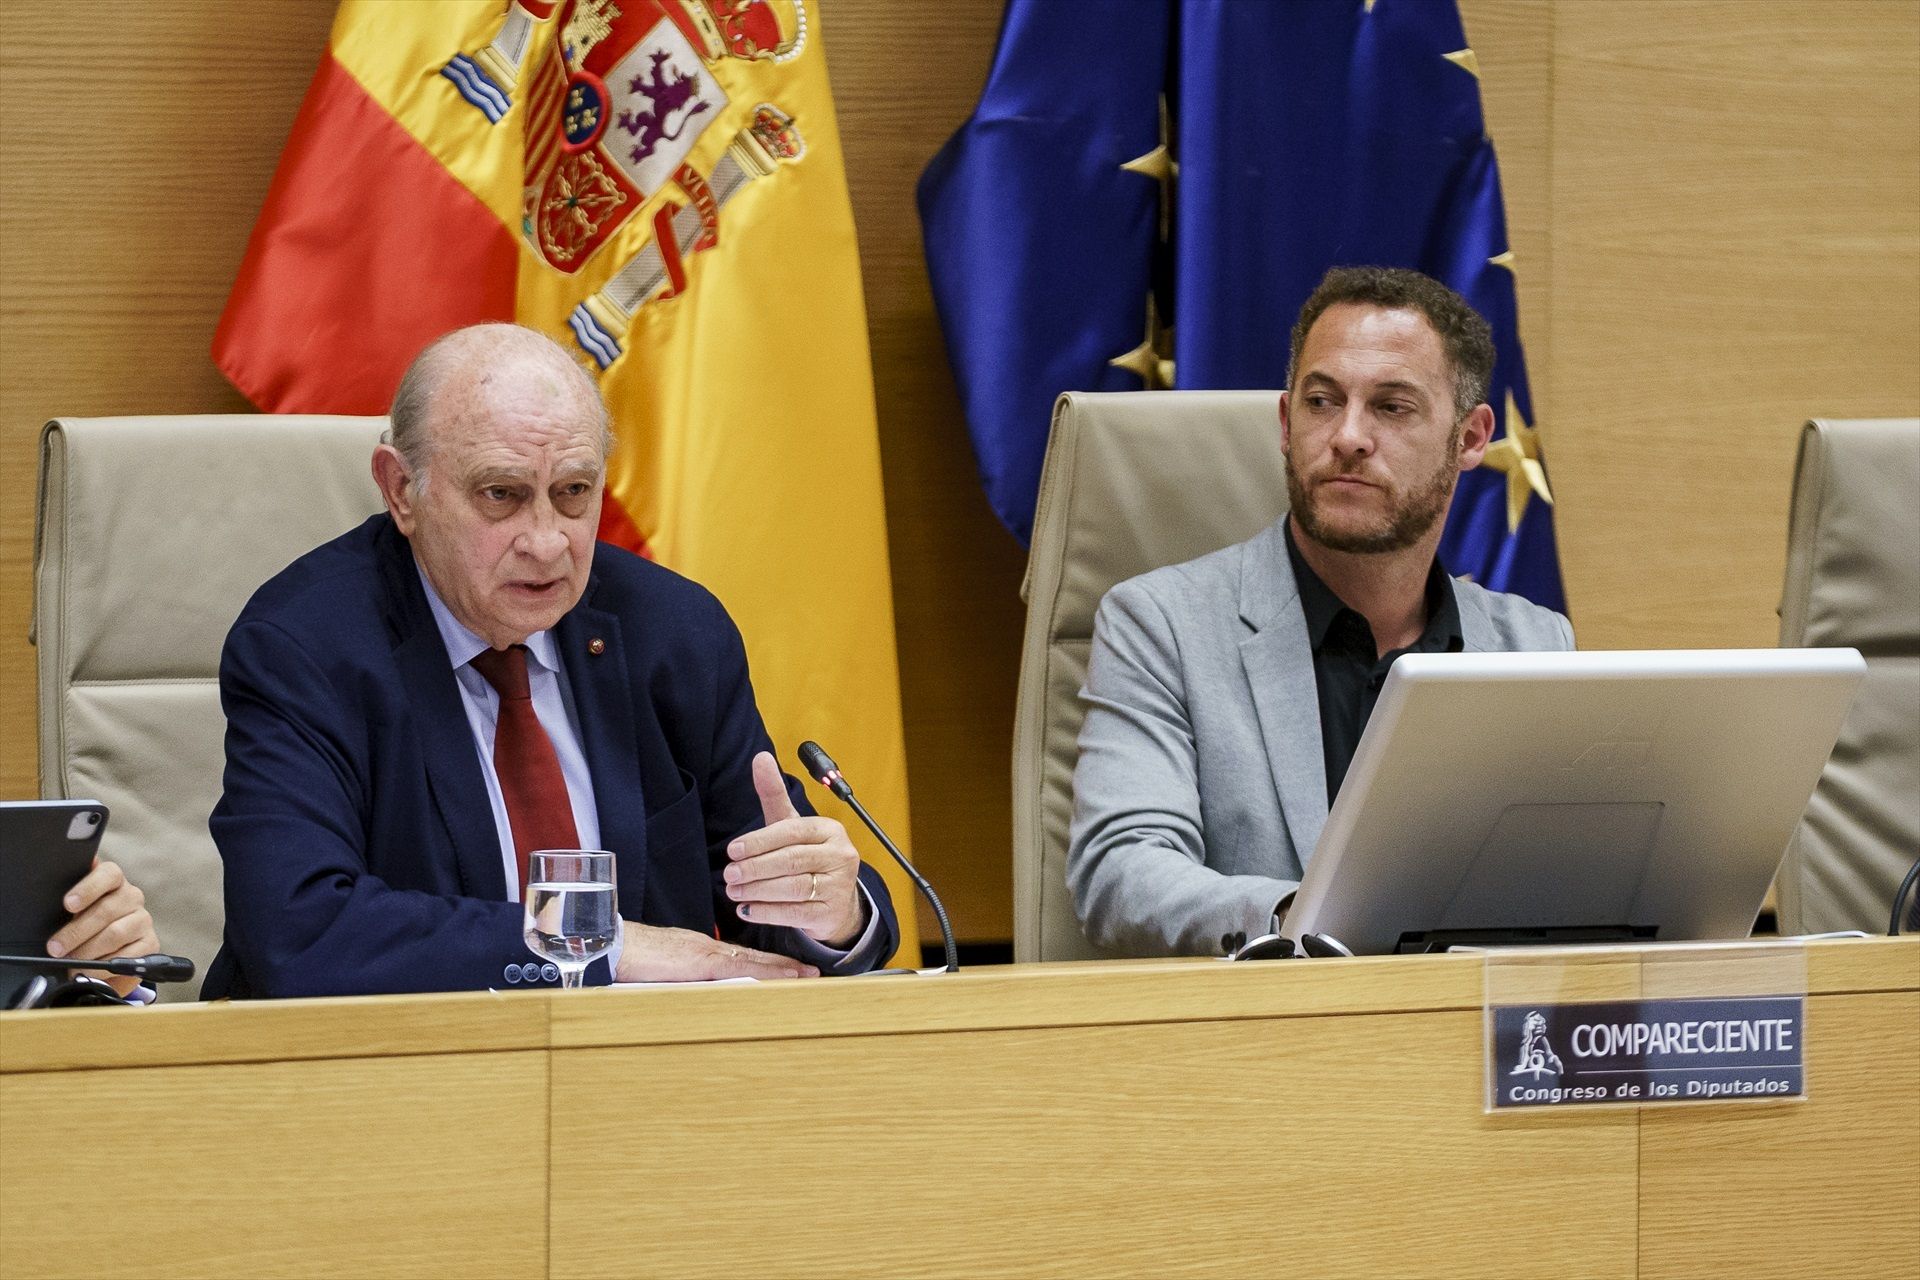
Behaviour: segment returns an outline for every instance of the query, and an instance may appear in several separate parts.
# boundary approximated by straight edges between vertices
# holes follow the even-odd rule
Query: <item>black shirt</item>
[[[1290,519],[1284,529],[1287,549],[1299,589],[1312,652],[1319,707],[1329,806],[1337,795],[1392,663],[1406,652],[1460,652],[1463,647],[1458,608],[1451,581],[1436,561],[1430,568],[1425,589],[1427,626],[1415,643],[1376,658],[1377,644],[1365,617],[1346,605],[1313,571],[1295,546]]]

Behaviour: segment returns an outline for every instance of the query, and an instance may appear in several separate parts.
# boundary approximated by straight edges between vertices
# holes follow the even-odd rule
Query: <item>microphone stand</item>
[[[23,968],[35,973],[11,1008],[16,1009],[73,1005],[128,1004],[106,984],[90,978],[74,976],[53,984],[47,975],[82,970],[103,971],[121,976],[134,976],[151,983],[189,981],[195,974],[195,964],[188,958],[158,953],[146,956],[91,960],[27,955],[0,955],[0,966]]]
[[[834,763],[816,743],[808,740],[799,747],[799,758],[807,772],[851,808],[931,904],[941,931],[945,956],[945,972],[958,972],[957,945],[944,907],[931,885],[913,866],[858,800]]]
[[[911,879],[932,906],[942,934],[946,972],[956,972],[958,968],[956,942],[944,907],[931,885],[909,862],[849,789],[843,798]]]

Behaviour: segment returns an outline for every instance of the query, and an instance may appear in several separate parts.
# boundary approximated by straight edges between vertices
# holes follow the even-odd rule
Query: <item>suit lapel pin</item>
[[[587,647],[590,654],[596,656],[603,654],[606,648],[604,640],[598,637],[594,637],[589,640]]]

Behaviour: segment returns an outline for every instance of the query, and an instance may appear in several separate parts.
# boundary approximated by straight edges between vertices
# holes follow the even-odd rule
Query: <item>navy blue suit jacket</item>
[[[207,973],[204,998],[476,989],[506,985],[532,957],[522,941],[522,909],[507,900],[503,860],[479,761],[457,684],[405,538],[383,514],[295,561],[254,595],[226,639],[219,680],[227,724],[225,790],[209,824],[223,859],[226,901],[225,943]],[[807,953],[801,934],[740,921],[723,891],[728,841],[765,824],[750,776],[751,757],[772,747],[754,702],[741,638],[721,604],[705,589],[640,557],[600,545],[583,599],[553,628],[593,783],[603,847],[616,853],[619,909],[628,920],[697,930],[791,956]],[[885,886],[871,867],[860,874],[880,916],[879,943],[846,964],[863,968],[895,950],[899,930]],[[787,781],[800,812],[813,812],[797,781]],[[596,962],[588,978],[605,982],[607,965]]]

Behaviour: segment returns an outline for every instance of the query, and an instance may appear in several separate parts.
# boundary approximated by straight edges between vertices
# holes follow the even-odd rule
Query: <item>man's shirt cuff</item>
[[[819,942],[800,931],[795,931],[798,946],[795,958],[814,965],[823,971],[844,974],[863,972],[884,961],[885,957],[868,954],[876,949],[880,933],[879,913],[864,883],[859,883],[865,927],[858,938],[845,951]]]

